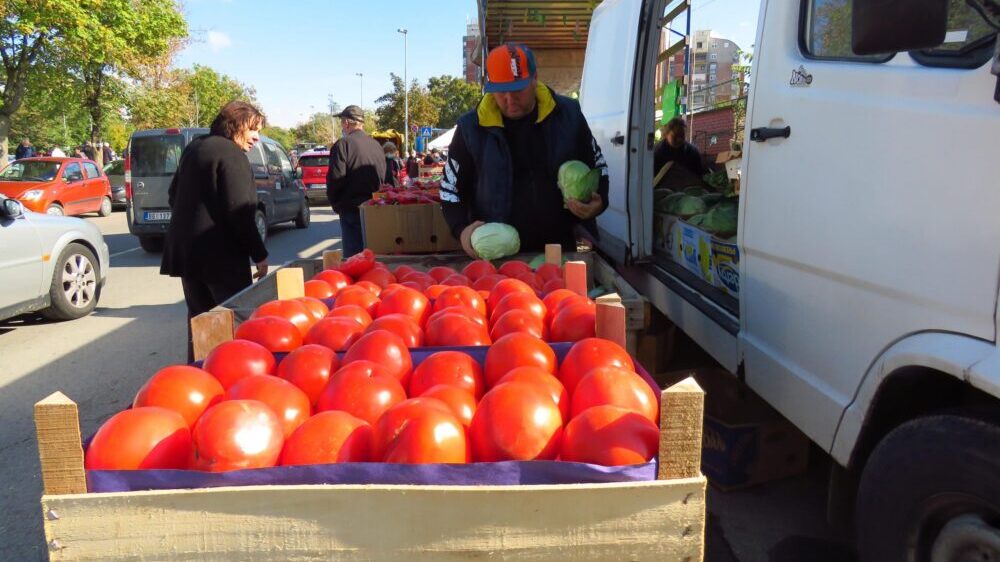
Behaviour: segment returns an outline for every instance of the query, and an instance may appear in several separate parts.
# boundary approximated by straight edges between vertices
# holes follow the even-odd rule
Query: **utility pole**
[[[408,107],[408,93],[409,87],[407,73],[407,48],[408,30],[404,28],[399,28],[396,32],[403,34],[404,38],[404,123],[404,146],[406,151],[409,151],[408,134],[409,136]]]
[[[331,150],[332,148],[332,144],[336,142],[337,138],[334,107],[335,107],[335,103],[332,96],[328,94],[328,105],[330,117],[331,127]]]

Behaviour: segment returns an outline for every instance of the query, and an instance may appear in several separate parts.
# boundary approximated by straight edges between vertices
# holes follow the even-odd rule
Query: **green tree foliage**
[[[450,128],[454,126],[461,115],[475,108],[481,98],[482,94],[479,86],[467,82],[461,78],[444,75],[437,77],[433,77],[428,80],[428,93],[438,108],[439,116],[436,124],[437,128]]]
[[[378,106],[375,112],[378,120],[379,129],[393,129],[400,132],[404,132],[404,100],[405,92],[403,80],[395,74],[390,74],[393,90],[375,100]],[[421,86],[415,79],[411,84],[409,90],[409,123],[416,126],[437,124],[439,115],[439,104],[435,102],[427,88]],[[411,141],[414,135],[410,135]]]
[[[304,122],[295,127],[292,131],[296,143],[322,144],[326,146],[331,146],[335,137],[334,123],[336,122],[336,128],[339,129],[339,121],[331,118],[331,113],[327,112],[318,112],[313,114]],[[336,133],[339,138],[339,130]]]
[[[287,150],[291,150],[296,145],[296,138],[294,133],[292,130],[274,126],[269,126],[262,129],[262,134],[276,141],[280,144]]]
[[[206,66],[195,65],[185,78],[190,91],[192,107],[194,112],[193,119],[197,126],[209,127],[221,108],[227,103],[236,99],[255,102],[256,92],[251,88],[226,75],[221,74]]]

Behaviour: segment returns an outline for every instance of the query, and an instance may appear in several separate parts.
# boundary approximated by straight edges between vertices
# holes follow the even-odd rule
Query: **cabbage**
[[[706,213],[707,207],[700,197],[689,195],[683,195],[676,203],[676,209],[674,213],[682,218],[686,219],[696,215]]]
[[[583,202],[590,202],[592,195],[597,189],[600,177],[600,169],[591,169],[583,162],[576,160],[571,160],[562,164],[558,170],[557,183],[563,194],[564,200],[573,198]]]
[[[704,215],[704,219],[701,224],[702,228],[722,238],[728,238],[737,232],[738,218],[738,201],[735,199],[726,199],[715,206]]]
[[[487,223],[475,229],[472,234],[471,241],[474,250],[482,259],[491,260],[517,254],[520,249],[520,240],[517,230],[508,224],[500,223]]]

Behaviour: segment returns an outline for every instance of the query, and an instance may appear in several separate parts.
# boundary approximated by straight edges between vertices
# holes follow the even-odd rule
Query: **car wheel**
[[[139,241],[140,245],[144,251],[151,253],[157,253],[163,251],[164,238],[160,236],[140,236]]]
[[[254,219],[257,229],[262,241],[266,241],[267,235],[267,220],[265,215],[263,211],[257,209]]]
[[[67,320],[79,318],[92,312],[96,306],[99,296],[99,265],[93,253],[81,244],[71,243],[60,254],[54,270],[49,293],[51,301],[50,307],[41,311],[42,315],[53,320]]]
[[[311,214],[308,202],[303,200],[299,213],[295,220],[295,224],[296,228],[303,229],[307,228],[310,224],[311,218]]]
[[[914,562],[1000,559],[1000,454],[1000,427],[989,422],[955,415],[936,415],[907,422],[889,433],[876,447],[863,470],[856,505],[856,518],[859,552],[865,562]]]
[[[46,214],[50,215],[59,216],[64,216],[64,210],[62,206],[58,204],[53,203],[46,208]]]
[[[105,217],[109,216],[112,212],[112,200],[108,197],[102,198],[101,206],[98,212],[101,217]]]

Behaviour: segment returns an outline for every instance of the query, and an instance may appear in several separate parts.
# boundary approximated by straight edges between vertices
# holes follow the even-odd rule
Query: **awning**
[[[440,150],[447,149],[451,142],[456,129],[457,128],[453,127],[428,143],[427,150],[436,148]]]

